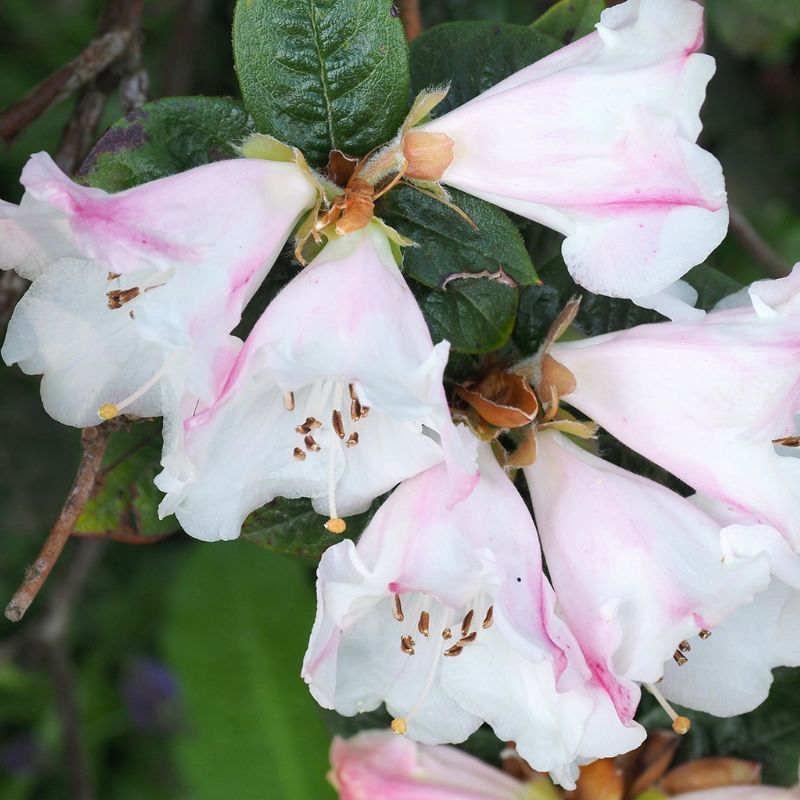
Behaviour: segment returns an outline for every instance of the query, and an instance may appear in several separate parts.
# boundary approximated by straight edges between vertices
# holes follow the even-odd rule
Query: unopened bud
[[[447,134],[422,131],[411,131],[404,136],[403,143],[403,151],[408,164],[405,174],[407,178],[429,181],[437,181],[441,178],[453,159],[454,142]]]

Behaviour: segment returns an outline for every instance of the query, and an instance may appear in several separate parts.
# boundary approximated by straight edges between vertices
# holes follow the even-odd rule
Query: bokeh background
[[[272,798],[279,800],[334,797],[324,780],[332,719],[317,708],[297,675],[314,612],[313,568],[242,543],[204,545],[178,533],[142,546],[95,538],[73,539],[37,602],[20,625],[0,620],[0,798]],[[717,58],[718,70],[705,103],[703,143],[722,160],[737,224],[709,263],[743,282],[773,274],[800,259],[800,2],[796,0],[707,0],[707,50]],[[0,366],[0,603],[5,604],[47,533],[71,483],[80,453],[79,433],[52,422],[40,408],[37,381]],[[230,45],[231,0],[150,0],[145,3],[141,44],[151,98],[188,94],[237,95]],[[83,49],[95,33],[101,0],[3,0],[0,4],[0,107],[5,107]],[[699,730],[691,747],[783,764],[800,750],[800,678],[785,670],[766,714]],[[19,201],[18,174],[30,152],[55,151],[75,100],[69,99],[51,109],[0,152],[0,198]],[[486,19],[527,24],[550,4],[547,0],[421,0],[424,26],[455,19]],[[100,129],[120,116],[120,100],[112,96]]]

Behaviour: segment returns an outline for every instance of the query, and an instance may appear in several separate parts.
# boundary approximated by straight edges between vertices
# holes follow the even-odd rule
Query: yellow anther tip
[[[397,718],[393,719],[390,725],[391,729],[394,733],[398,735],[402,735],[406,734],[407,730],[407,724],[404,718]]]
[[[347,526],[345,521],[339,517],[335,517],[328,520],[324,525],[327,531],[334,534],[341,534],[345,532]]]
[[[107,421],[119,416],[119,408],[114,404],[102,404],[98,410],[98,415],[102,421]]]
[[[685,735],[691,728],[691,720],[683,716],[678,716],[673,722],[672,727],[674,732],[680,735]]]

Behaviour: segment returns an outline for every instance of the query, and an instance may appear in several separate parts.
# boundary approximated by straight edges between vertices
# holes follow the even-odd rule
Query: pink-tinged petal
[[[662,675],[664,663],[684,639],[719,624],[731,611],[751,600],[770,580],[766,557],[723,564],[720,525],[686,500],[660,485],[601,460],[558,433],[545,432],[538,435],[536,464],[525,469],[550,575],[565,618],[578,639],[594,677],[608,692],[623,723],[631,722],[639,699],[638,682],[656,682]]]
[[[800,557],[793,552],[777,531],[761,526],[731,525],[723,531],[723,545],[726,561],[757,558],[762,553],[767,556],[774,576],[768,588],[756,596],[752,602],[736,610],[714,629],[710,639],[689,639],[692,650],[688,663],[679,668],[673,663],[667,663],[661,688],[667,698],[681,705],[723,717],[749,712],[766,700],[773,680],[771,671],[778,666],[800,666]]]
[[[592,291],[613,296],[634,297],[656,294],[703,260],[724,238],[728,221],[724,181],[718,161],[695,144],[701,127],[698,115],[706,85],[714,71],[713,58],[694,52],[702,42],[702,8],[690,0],[632,0],[603,12],[597,31],[524,69],[459,108],[423,126],[424,130],[447,134],[454,142],[454,156],[441,181],[564,233],[563,256],[575,280]]]
[[[65,259],[53,264],[37,278],[15,308],[2,349],[2,357],[8,365],[17,363],[26,374],[43,374],[41,393],[45,410],[55,419],[65,424],[84,427],[99,423],[97,411],[102,403],[126,397],[148,381],[161,367],[163,359],[162,349],[141,338],[128,311],[137,308],[136,299],[128,309],[111,310],[107,307],[105,295],[108,285],[105,269],[92,261]],[[142,417],[161,414],[161,400],[158,388],[154,387],[125,410]]]
[[[759,282],[750,289],[751,304],[712,312],[699,322],[652,324],[552,347],[551,354],[575,375],[578,387],[565,400],[597,422],[608,432],[696,489],[750,518],[777,527],[795,547],[800,546],[800,460],[776,452],[773,440],[796,433],[795,415],[800,411],[800,328],[797,306],[800,271],[797,267],[791,277],[773,282]]]
[[[343,800],[521,800],[525,792],[523,785],[501,771],[453,747],[421,745],[387,731],[367,731],[347,740],[336,737],[331,746],[332,771],[329,777]]]
[[[73,240],[63,213],[26,194],[19,207],[0,200],[0,269],[12,269],[25,279],[32,280],[38,277],[47,266],[62,258],[82,258],[82,253]]]

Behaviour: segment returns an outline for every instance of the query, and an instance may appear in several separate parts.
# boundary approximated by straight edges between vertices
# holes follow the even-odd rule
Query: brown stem
[[[773,278],[785,277],[791,271],[789,266],[780,255],[776,253],[739,209],[733,205],[729,205],[730,219],[730,233],[737,238],[741,245],[761,266],[766,275]]]
[[[409,42],[416,38],[422,31],[422,22],[420,10],[419,0],[399,0],[400,15],[405,29],[407,42]]]
[[[32,565],[28,567],[23,582],[5,609],[5,616],[12,622],[20,621],[43,585],[60,555],[76,523],[92,493],[100,470],[110,434],[119,426],[112,421],[95,427],[83,429],[82,438],[84,451],[73,486],[49,535]]]

